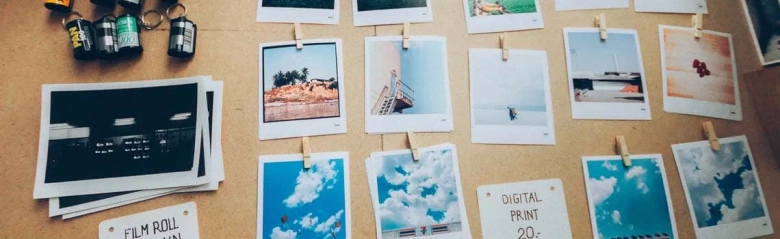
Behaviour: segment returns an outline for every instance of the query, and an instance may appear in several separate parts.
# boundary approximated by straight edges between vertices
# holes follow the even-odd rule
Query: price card
[[[553,238],[557,239],[564,238],[572,238],[563,187],[560,179],[550,179],[535,181],[479,186],[478,191],[478,199],[483,236],[486,239],[498,239],[515,238],[522,239]]]
[[[99,239],[145,239],[149,238],[160,239],[199,239],[199,233],[196,204],[193,202],[183,204],[159,209],[104,221],[99,224]]]

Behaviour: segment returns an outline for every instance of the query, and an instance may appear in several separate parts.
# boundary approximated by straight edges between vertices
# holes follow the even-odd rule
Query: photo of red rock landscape
[[[263,48],[263,108],[264,122],[275,122],[336,117],[340,117],[339,98],[339,83],[337,77],[337,64],[336,45],[329,43],[324,44],[306,44],[303,50],[297,50],[295,45]]]

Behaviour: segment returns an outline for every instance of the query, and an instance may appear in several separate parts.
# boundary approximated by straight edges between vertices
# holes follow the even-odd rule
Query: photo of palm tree
[[[302,8],[325,9],[334,9],[335,4],[335,0],[262,0],[262,7],[268,7],[291,8]]]
[[[367,11],[382,10],[398,9],[407,8],[414,8],[427,7],[427,0],[357,0],[357,7],[359,12]]]

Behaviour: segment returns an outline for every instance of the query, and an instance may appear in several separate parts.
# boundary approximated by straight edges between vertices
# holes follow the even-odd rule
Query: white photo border
[[[704,14],[708,14],[708,8],[706,0],[642,0],[634,0],[635,12],[662,13],[670,13],[693,14],[701,13]],[[676,9],[670,9],[669,4],[674,4],[679,5],[673,7]],[[694,6],[679,6],[684,4],[693,5],[698,5],[698,8]],[[697,1],[700,3],[696,4]],[[692,7],[694,9],[689,9]]]
[[[533,13],[521,13],[493,16],[471,16],[471,12],[468,6],[468,2],[473,0],[462,0],[464,5],[464,9],[467,25],[468,34],[487,33],[525,30],[534,29],[540,29],[544,28],[544,20],[542,12],[542,8],[540,4],[540,0],[535,0],[537,11]]]
[[[629,0],[603,0],[599,2],[591,1],[584,3],[580,0],[555,0],[556,11],[582,10],[605,9],[625,8],[629,8]]]
[[[297,8],[275,7],[262,7],[262,0],[258,0],[258,8],[256,14],[256,22],[287,23],[300,23],[319,24],[338,25],[340,20],[340,7],[339,0],[334,0],[334,9]]]
[[[362,26],[383,25],[409,23],[414,23],[433,22],[432,0],[426,0],[426,7],[391,9],[381,10],[361,11],[363,12],[358,11],[358,0],[352,0],[353,18],[353,22],[354,26]]]

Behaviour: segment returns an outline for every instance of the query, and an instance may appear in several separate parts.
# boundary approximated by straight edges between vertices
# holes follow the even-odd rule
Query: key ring
[[[80,20],[82,20],[84,19],[82,15],[77,11],[73,11],[67,15],[62,19],[62,23],[63,29],[67,30],[66,24],[66,20],[70,18],[70,16],[74,15],[78,16]]]
[[[166,9],[166,15],[170,21],[172,19],[174,18],[171,18],[170,12],[171,10],[176,8],[177,7],[181,7],[184,11],[184,13],[175,18],[185,17],[187,14],[187,10],[186,6],[182,3],[177,3],[171,6]]]
[[[148,10],[145,12],[143,14],[141,18],[142,26],[148,30],[151,30],[157,27],[161,24],[163,20],[163,16],[161,12],[155,9],[151,9],[153,10]],[[156,23],[152,24],[147,23],[145,20],[146,16],[150,14],[151,13],[157,13],[155,14],[159,15],[159,19]]]

